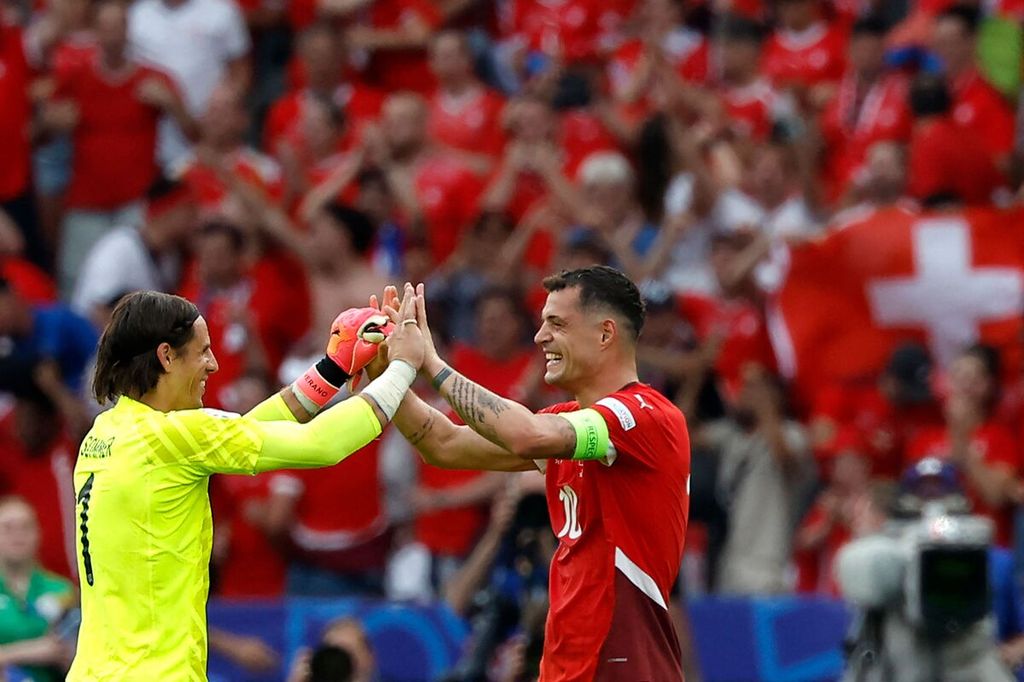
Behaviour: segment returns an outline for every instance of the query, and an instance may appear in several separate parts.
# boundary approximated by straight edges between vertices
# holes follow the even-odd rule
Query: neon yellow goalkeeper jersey
[[[329,465],[368,443],[380,433],[380,425],[367,402],[353,397],[305,425],[296,424],[280,396],[273,397],[242,418],[210,410],[186,410],[163,413],[123,396],[112,409],[99,415],[81,447],[74,474],[77,503],[77,546],[83,618],[75,659],[67,680],[80,681],[152,682],[206,680],[207,645],[206,606],[209,585],[208,568],[212,543],[212,525],[207,478],[214,473],[251,473],[279,468]]]

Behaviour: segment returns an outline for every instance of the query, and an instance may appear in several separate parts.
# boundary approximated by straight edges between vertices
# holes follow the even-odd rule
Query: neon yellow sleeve
[[[262,422],[277,421],[283,421],[296,422],[297,420],[279,393],[276,393],[260,403],[244,415],[247,418]]]
[[[597,460],[607,457],[612,449],[607,423],[601,414],[592,408],[588,408],[580,410],[560,413],[556,415],[568,420],[576,432],[576,445],[571,458],[577,460]]]
[[[251,473],[288,468],[316,468],[335,464],[369,443],[381,433],[381,425],[369,404],[362,398],[352,397],[326,410],[305,425],[292,421],[258,421],[249,416],[242,416],[210,410],[188,410],[168,413],[166,424],[158,436],[168,451],[185,460],[193,471],[201,475],[217,473]],[[273,407],[271,399],[253,410],[267,415]],[[279,396],[280,408],[288,410]]]
[[[332,465],[342,460],[368,444],[381,434],[383,428],[369,403],[360,397],[353,396],[321,413],[306,424],[271,422],[258,423],[263,432],[263,446],[255,465],[255,472],[292,468],[314,468]]]

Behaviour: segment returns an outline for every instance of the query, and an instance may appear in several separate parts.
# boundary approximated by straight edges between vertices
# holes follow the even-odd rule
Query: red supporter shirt
[[[969,456],[979,453],[982,461],[989,465],[1000,465],[1008,468],[1015,478],[1021,471],[1021,463],[1018,444],[1012,432],[1003,424],[990,420],[978,428],[971,437],[969,445]],[[1013,535],[1012,506],[1008,505],[1001,508],[992,508],[975,492],[965,474],[960,474],[972,504],[973,512],[991,518],[995,524],[995,543],[1002,547],[1010,547]],[[949,458],[950,450],[950,441],[945,427],[938,427],[921,433],[909,444],[905,463],[908,467],[925,458],[932,457],[944,460]]]
[[[417,539],[434,553],[464,556],[471,550],[487,519],[487,506],[476,506],[453,508],[422,514],[416,518],[415,529]],[[473,347],[459,344],[452,350],[451,363],[456,370],[468,378],[501,396],[515,399],[514,390],[525,377],[535,357],[535,352],[527,349],[504,360],[495,360],[487,357]],[[430,490],[441,490],[463,485],[484,475],[484,471],[470,470],[450,470],[434,467],[420,462],[420,486]],[[463,423],[453,412],[448,416],[457,423]]]
[[[136,93],[139,87],[149,79],[157,79],[170,88],[175,89],[172,79],[162,72],[148,66],[131,64],[118,74],[108,73],[100,64],[97,56],[56,75],[58,83],[54,99],[72,101],[78,108],[79,120],[72,134],[74,148],[71,179],[65,200],[70,208],[111,210],[129,202],[141,199],[158,171],[155,156],[157,126],[163,114],[161,110],[143,102]]]
[[[595,115],[583,110],[577,109],[563,112],[560,118],[559,145],[565,156],[564,170],[566,175],[570,180],[574,179],[578,168],[589,155],[602,151],[618,151],[618,145],[615,138]]]
[[[50,277],[36,265],[22,258],[11,256],[0,256],[0,277],[8,281],[12,289],[23,299],[32,304],[55,302],[57,298],[55,285]]]
[[[899,409],[892,405],[873,384],[866,386],[832,384],[821,389],[813,399],[810,420],[815,428],[825,428],[823,442],[815,452],[816,458],[824,464],[823,471],[830,476],[830,460],[845,450],[854,450],[869,458],[872,464],[872,474],[877,477],[898,478],[902,473],[907,445],[922,433],[940,427],[944,423],[936,406],[929,405]]]
[[[612,95],[622,103],[622,113],[628,120],[642,122],[662,104],[655,92],[661,90],[646,88],[639,92],[634,91],[637,71],[648,57],[644,41],[638,38],[627,41],[619,46],[609,60],[607,67],[608,81]],[[709,78],[709,44],[702,34],[687,28],[681,28],[666,35],[662,42],[660,52],[673,67],[680,79],[689,83],[704,84]],[[627,96],[638,97],[634,102],[626,101]]]
[[[762,78],[744,86],[723,88],[719,92],[730,127],[737,135],[757,141],[765,140],[771,131],[774,122],[779,96],[771,85]]]
[[[725,396],[730,401],[735,399],[742,385],[743,368],[749,363],[755,363],[769,369],[775,368],[775,360],[762,311],[755,305],[743,299],[730,300],[692,295],[684,295],[679,297],[679,314],[693,326],[699,339],[703,341],[716,336],[722,339],[720,350],[714,367],[724,384]]]
[[[991,204],[993,191],[1005,184],[1002,175],[996,167],[992,157],[986,150],[977,129],[966,127],[947,117],[935,117],[917,124],[910,141],[908,172],[909,183],[908,194],[917,199],[923,199],[931,195],[943,192],[953,192],[968,205]]]
[[[414,187],[426,227],[426,231],[435,264],[443,263],[455,250],[465,229],[470,226],[477,216],[478,199],[482,190],[482,182],[471,169],[451,155],[437,154],[421,160],[415,170]]]
[[[286,564],[280,554],[271,545],[264,532],[247,518],[248,508],[265,506],[269,495],[270,472],[253,476],[215,475],[211,480],[211,497],[216,529],[226,529],[229,537],[226,559],[218,565],[217,595],[229,598],[271,598],[281,596],[285,591]]]
[[[540,682],[601,679],[656,680],[682,679],[678,639],[668,611],[671,590],[681,564],[689,501],[690,449],[685,418],[674,405],[651,387],[634,382],[591,406],[605,419],[617,455],[610,466],[598,461],[546,460],[546,493],[551,523],[559,542],[549,570],[550,598]],[[579,410],[575,401],[547,407],[543,414]]]
[[[268,153],[276,153],[279,142],[286,138],[293,143],[303,144],[300,124],[303,119],[306,104],[314,95],[307,90],[297,89],[285,94],[274,103],[269,112],[264,126],[263,147]],[[367,124],[376,120],[380,113],[385,96],[378,91],[363,85],[346,83],[336,88],[332,97],[333,103],[344,111],[347,123],[346,143],[350,144],[357,140],[359,133]]]
[[[77,581],[77,558],[75,552],[75,491],[73,485],[73,471],[77,454],[76,446],[62,433],[42,453],[30,454],[15,434],[13,412],[0,421],[0,488],[4,493],[22,496],[35,511],[39,522],[40,542],[38,556],[43,568]]]
[[[838,198],[862,168],[868,149],[878,141],[891,141],[906,142],[910,136],[913,117],[909,107],[907,79],[901,74],[890,74],[867,86],[858,82],[857,76],[849,72],[840,84],[837,94],[826,107],[821,118],[821,128],[826,144],[826,173],[832,196]]]
[[[371,83],[385,91],[391,92],[409,90],[423,94],[431,93],[436,85],[436,80],[429,68],[426,49],[419,49],[379,50],[372,55],[367,71]],[[372,27],[376,29],[398,29],[408,22],[416,20],[433,30],[439,28],[443,22],[443,17],[439,8],[429,0],[375,0],[370,10]]]
[[[633,3],[613,2],[606,0],[513,0],[504,28],[507,35],[513,35],[531,51],[542,52],[551,55],[558,54],[568,62],[592,61],[601,53],[630,11]]]
[[[429,101],[429,115],[428,133],[432,139],[456,149],[485,154],[495,157],[499,156],[504,145],[504,134],[501,123],[501,116],[504,106],[503,98],[495,92],[476,86],[458,98],[450,96],[438,90]]]
[[[797,87],[807,87],[840,80],[844,72],[847,34],[841,27],[820,22],[799,33],[778,29],[773,34],[764,47],[761,70],[778,88]]]
[[[832,526],[821,546],[816,550],[795,551],[794,556],[797,572],[796,592],[826,594],[836,597],[841,597],[834,576],[834,560],[840,549],[853,538],[852,530],[840,520],[832,521]],[[820,526],[829,522],[828,517],[830,513],[818,498],[801,523],[799,532]]]
[[[27,191],[29,181],[30,153],[29,131],[31,112],[28,91],[30,72],[21,29],[0,22],[0,151],[0,201],[7,201]]]
[[[219,368],[208,380],[204,402],[209,407],[221,409],[231,404],[228,394],[233,383],[244,375],[248,364],[248,347],[254,341],[248,338],[249,333],[239,317],[239,311],[259,301],[252,296],[252,284],[247,280],[230,290],[212,293],[199,286],[185,288],[181,295],[197,304],[208,325],[212,344],[215,349]]]
[[[272,158],[246,147],[241,147],[227,155],[226,166],[241,179],[263,190],[273,200],[281,200],[284,188],[281,168]],[[187,155],[176,169],[180,176],[194,191],[203,209],[217,209],[229,194],[229,190],[220,179],[216,170],[205,165],[195,155]]]
[[[52,59],[53,71],[58,74],[83,66],[91,62],[97,52],[97,45],[91,33],[86,32],[70,35],[54,48]]]
[[[953,89],[953,118],[959,125],[973,130],[980,140],[982,147],[991,155],[998,158],[1007,154],[1012,150],[1014,139],[1015,115],[1012,107],[999,91],[982,78],[975,69],[956,79]]]
[[[206,320],[220,369],[207,379],[206,404],[211,407],[223,408],[231,404],[230,395],[233,383],[244,375],[249,366],[250,345],[255,341],[249,338],[249,332],[239,318],[238,311],[244,311],[252,324],[272,375],[276,374],[282,360],[295,343],[305,335],[310,326],[311,306],[307,282],[303,271],[294,272],[298,265],[288,256],[271,252],[259,260],[235,287],[221,291],[212,291],[202,286],[194,268],[187,273],[180,294],[195,303]]]
[[[316,470],[296,470],[275,474],[271,480],[271,491],[294,495],[297,499],[296,522],[291,534],[291,541],[306,560],[321,567],[341,571],[363,571],[382,567],[388,547],[380,542],[388,528],[378,475],[379,473],[379,438],[336,465]]]
[[[700,84],[707,81],[709,74],[709,43],[701,33],[688,29],[684,29],[667,34],[661,46],[663,54],[683,81]],[[620,97],[632,82],[635,74],[645,56],[645,45],[641,39],[637,38],[623,43],[613,54],[608,65],[608,73],[613,94]]]

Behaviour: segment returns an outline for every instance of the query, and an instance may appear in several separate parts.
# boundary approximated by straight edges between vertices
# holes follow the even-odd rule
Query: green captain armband
[[[571,459],[578,460],[598,460],[606,457],[610,449],[610,442],[608,426],[601,414],[594,409],[589,408],[576,411],[557,414],[572,425],[576,434],[576,445]]]

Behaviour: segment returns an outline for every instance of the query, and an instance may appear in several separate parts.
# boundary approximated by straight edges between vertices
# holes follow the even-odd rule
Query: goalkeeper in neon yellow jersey
[[[195,306],[183,298],[154,292],[138,292],[119,303],[99,343],[94,391],[99,402],[117,400],[112,409],[99,415],[82,444],[75,470],[77,545],[83,618],[75,659],[67,679],[74,681],[160,682],[206,680],[208,567],[213,536],[207,478],[214,473],[252,474],[273,469],[322,467],[335,464],[376,438],[395,412],[422,362],[424,342],[416,324],[416,294],[406,296],[399,311],[390,310],[397,325],[375,308],[346,310],[334,323],[326,356],[298,380],[242,416],[201,409],[206,378],[218,369],[206,324]],[[387,335],[388,369],[354,396],[314,416],[349,378],[355,378],[376,353]]]

